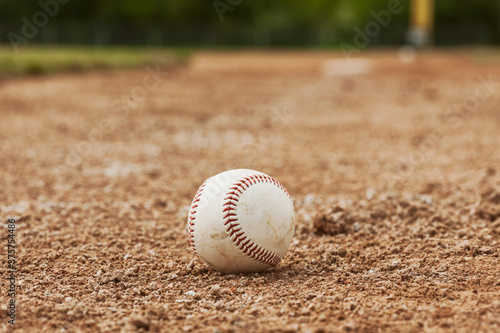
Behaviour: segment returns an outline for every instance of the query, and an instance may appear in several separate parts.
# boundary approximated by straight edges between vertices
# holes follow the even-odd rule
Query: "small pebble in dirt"
[[[185,295],[190,296],[195,296],[196,294],[196,292],[191,290],[186,292],[185,291]]]
[[[315,196],[312,194],[307,194],[304,199],[304,205],[307,205],[313,203],[315,200]]]
[[[366,191],[366,198],[369,200],[373,199],[373,198],[375,195],[376,191],[372,188],[368,188]]]
[[[433,201],[432,200],[430,197],[426,196],[420,196],[420,200],[425,203],[429,205],[431,205]]]

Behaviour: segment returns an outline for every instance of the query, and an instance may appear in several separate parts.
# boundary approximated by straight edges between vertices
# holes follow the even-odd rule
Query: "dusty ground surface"
[[[500,331],[500,61],[479,61],[469,53],[456,51],[419,54],[414,60],[409,54],[361,51],[362,62],[344,62],[340,53],[201,53],[194,56],[191,65],[150,80],[146,70],[16,79],[0,82],[1,194],[1,221],[16,217],[17,270],[16,327],[20,332],[125,332],[146,331],[251,332],[422,331]],[[286,257],[278,267],[259,274],[223,275],[211,270],[191,253],[185,228],[188,208],[199,185],[207,178],[223,170],[242,167],[262,171],[283,182],[294,199],[297,221],[296,233]],[[2,282],[0,331],[11,331],[6,312],[8,282]],[[3,277],[7,277],[6,250],[3,251]],[[336,75],[340,69],[365,73]],[[3,228],[2,239],[7,244],[7,228]]]

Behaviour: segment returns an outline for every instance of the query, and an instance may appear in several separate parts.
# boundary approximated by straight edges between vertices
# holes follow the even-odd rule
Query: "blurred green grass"
[[[27,75],[44,75],[65,72],[80,72],[98,69],[115,69],[138,68],[146,66],[159,64],[164,67],[184,64],[188,61],[190,53],[188,49],[154,49],[127,47],[93,47],[77,46],[73,47],[45,46],[39,46],[25,47],[17,53],[7,46],[0,46],[0,77],[7,77]]]

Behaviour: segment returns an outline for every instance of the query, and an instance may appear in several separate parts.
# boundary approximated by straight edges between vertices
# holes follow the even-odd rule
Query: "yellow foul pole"
[[[418,47],[428,46],[432,43],[432,39],[434,24],[434,0],[411,0],[410,20],[410,24],[409,41],[413,44]]]

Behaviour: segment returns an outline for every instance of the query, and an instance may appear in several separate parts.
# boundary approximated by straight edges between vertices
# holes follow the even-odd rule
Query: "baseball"
[[[188,217],[188,237],[194,252],[209,266],[218,271],[226,273],[246,273],[263,271],[279,264],[288,248],[292,239],[295,228],[295,221],[293,203],[285,187],[272,177],[257,171],[246,169],[236,169],[223,172],[208,179],[200,186],[193,200]]]

